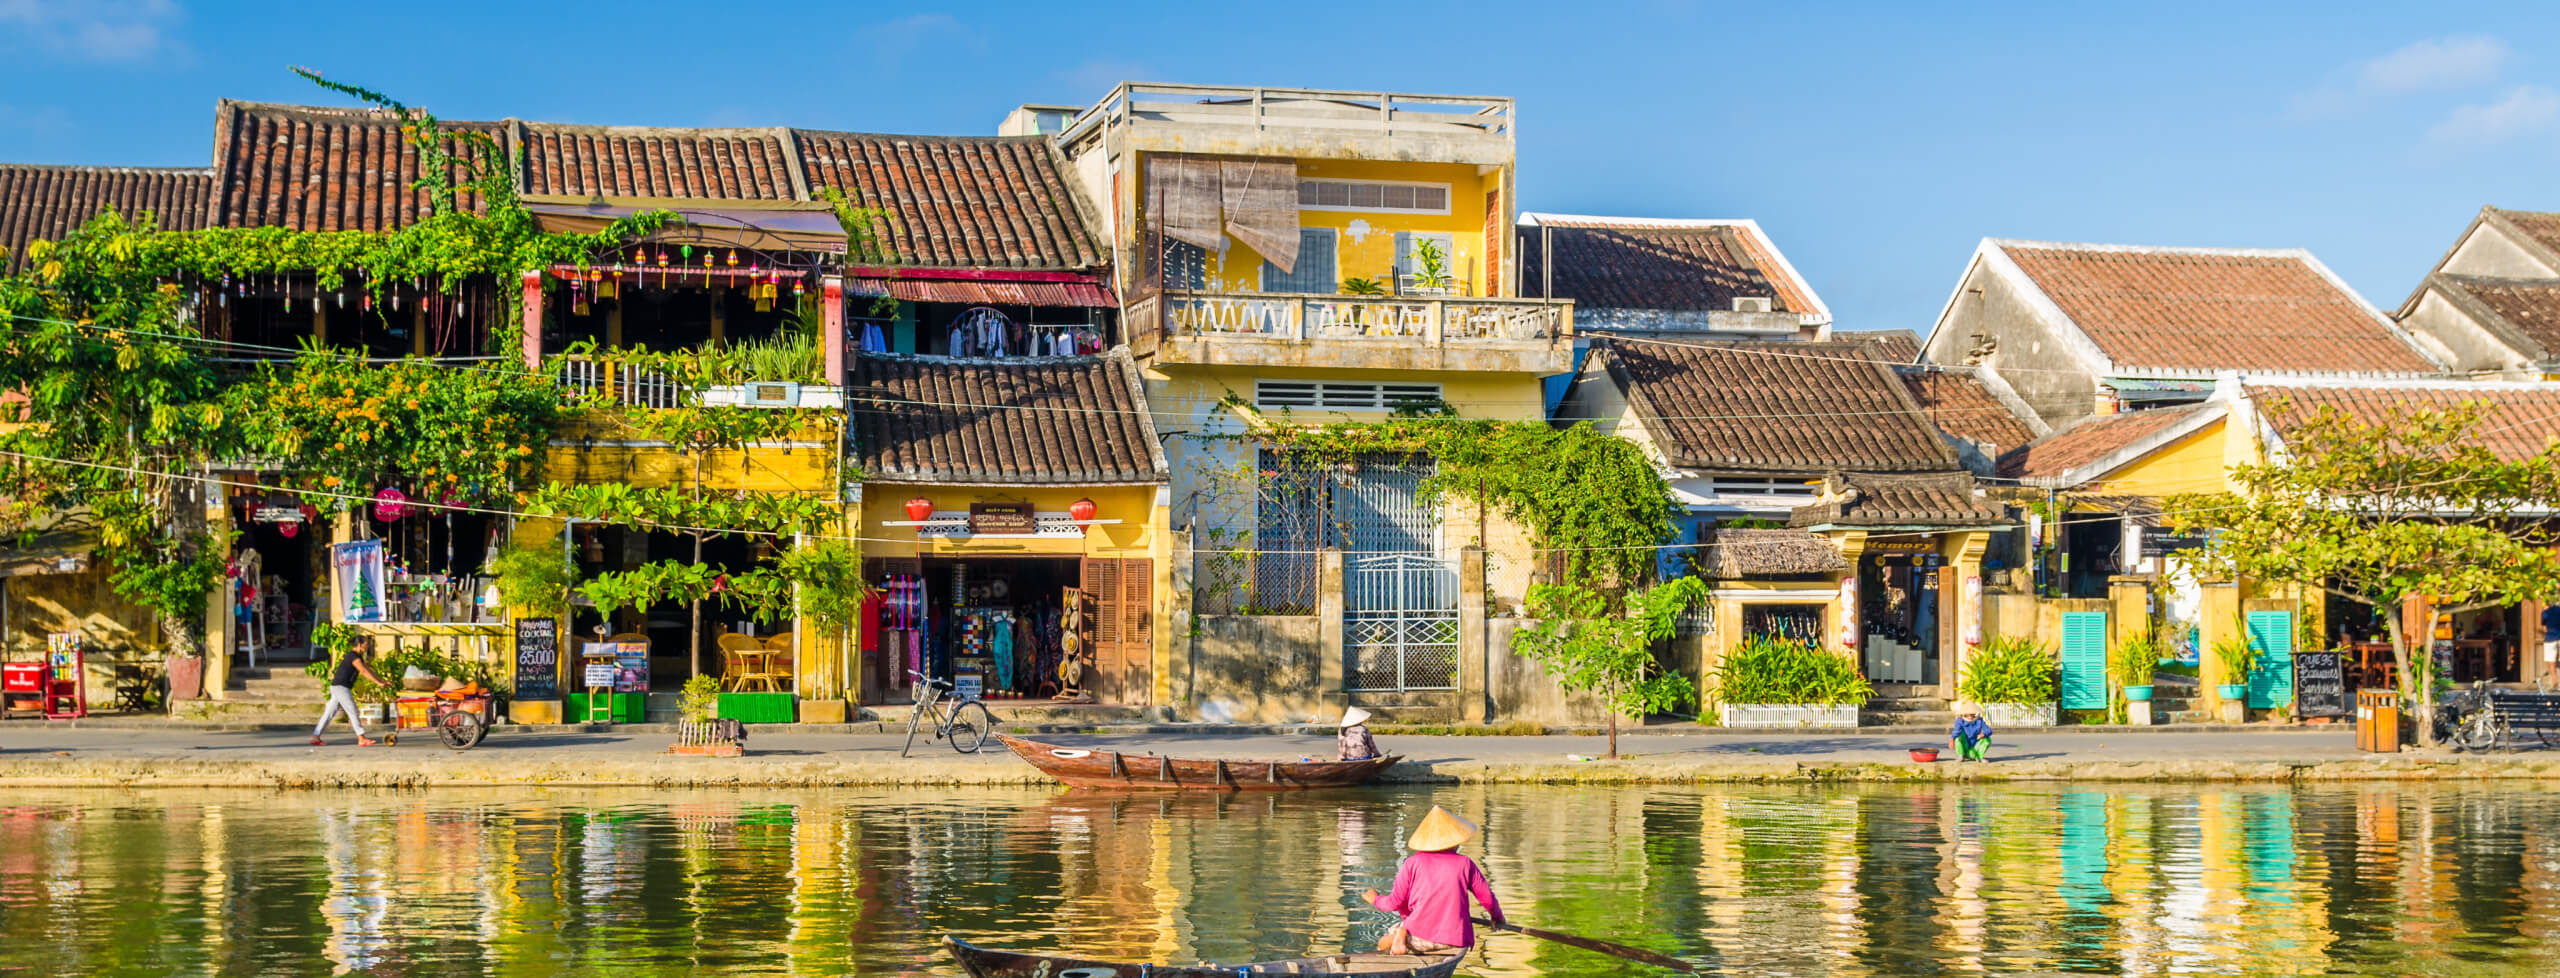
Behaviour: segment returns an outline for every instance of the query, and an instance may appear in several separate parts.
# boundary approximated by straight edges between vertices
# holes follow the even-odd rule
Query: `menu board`
[[[615,654],[619,672],[614,688],[617,693],[646,693],[649,688],[649,665],[648,658],[649,646],[645,643],[625,642],[618,645]]]
[[[2341,653],[2332,651],[2295,653],[2294,658],[2294,716],[2299,717],[2339,717],[2352,715],[2353,709],[2350,692],[2346,687]]]
[[[559,698],[558,679],[558,620],[547,617],[524,617],[514,621],[516,662],[513,697],[518,700],[550,700]]]

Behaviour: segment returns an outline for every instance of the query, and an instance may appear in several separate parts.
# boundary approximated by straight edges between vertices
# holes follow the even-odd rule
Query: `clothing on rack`
[[[1006,357],[1008,349],[1023,349],[1014,323],[1000,311],[991,307],[980,306],[968,308],[953,321],[949,328],[946,348],[948,355],[964,357]]]
[[[865,322],[863,326],[859,346],[861,351],[867,353],[887,353],[889,349],[885,334],[877,322]]]

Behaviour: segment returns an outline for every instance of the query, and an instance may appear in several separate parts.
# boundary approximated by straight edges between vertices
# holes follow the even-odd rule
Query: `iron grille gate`
[[[1457,574],[1450,564],[1423,552],[1352,555],[1345,560],[1345,651],[1350,661],[1346,678],[1352,691],[1455,690],[1458,660]]]

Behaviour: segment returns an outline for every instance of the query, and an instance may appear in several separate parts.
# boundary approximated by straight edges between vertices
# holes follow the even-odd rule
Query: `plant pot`
[[[2244,701],[2247,693],[2247,683],[2225,683],[2216,685],[2216,691],[2219,698],[2228,701]]]
[[[1910,757],[1915,763],[1934,763],[1938,758],[1939,750],[1934,748],[1914,748],[1909,750]]]
[[[1978,704],[1984,719],[1995,729],[2014,727],[2051,727],[2059,724],[2058,702],[2030,703],[1993,703]]]
[[[204,659],[199,656],[171,656],[165,662],[169,688],[169,697],[173,700],[193,700],[201,697],[203,689]]]
[[[1853,704],[1832,705],[1810,704],[1726,704],[1719,707],[1721,725],[1732,727],[1854,727],[1858,725],[1858,707]]]
[[[2127,702],[2148,702],[2152,699],[2154,686],[2146,684],[2144,685],[2128,685],[2122,688]]]

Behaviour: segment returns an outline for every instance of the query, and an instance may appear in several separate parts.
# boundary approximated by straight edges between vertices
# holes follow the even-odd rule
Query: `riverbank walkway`
[[[905,737],[862,725],[842,733],[783,727],[752,727],[745,758],[716,759],[665,755],[671,736],[654,730],[500,727],[477,749],[456,753],[420,730],[393,746],[358,747],[339,725],[325,748],[307,745],[307,729],[181,729],[111,726],[51,726],[16,721],[0,725],[0,786],[273,787],[649,786],[1038,785],[1047,780],[991,740],[980,755],[959,755],[946,744],[919,742],[911,757],[898,756]],[[1382,735],[1381,745],[1408,758],[1383,781],[1414,783],[1618,783],[2009,781],[2301,781],[2560,778],[2560,749],[2465,755],[2438,751],[2367,754],[2355,750],[2351,729],[2335,727],[2160,732],[2119,727],[2002,732],[1988,764],[1914,763],[1907,749],[1945,744],[1933,730],[1772,732],[1690,728],[1622,734],[1620,761],[1602,760],[1606,739],[1592,735],[1490,736]],[[1039,733],[1043,740],[1075,746],[1205,757],[1279,758],[1331,755],[1330,732],[1240,733],[1158,727],[1133,732]]]

